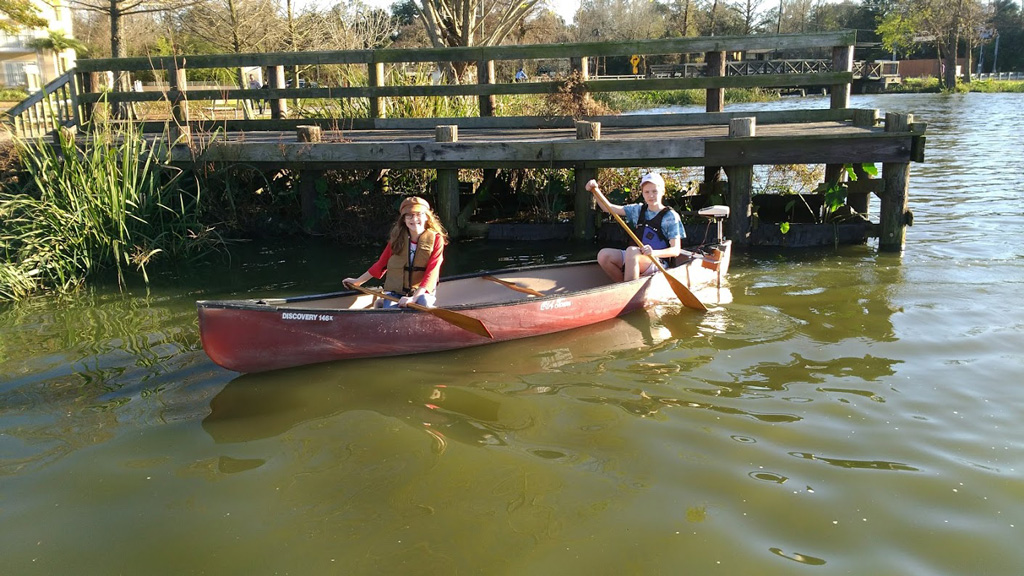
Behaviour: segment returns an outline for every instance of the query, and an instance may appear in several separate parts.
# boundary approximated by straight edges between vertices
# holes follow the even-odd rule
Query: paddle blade
[[[659,265],[665,277],[668,281],[671,288],[676,296],[685,307],[705,312],[709,309],[696,297],[690,289]]]
[[[443,320],[466,330],[487,338],[493,339],[493,336],[482,322],[475,318],[449,310],[441,308],[434,308],[416,307],[430,313]]]

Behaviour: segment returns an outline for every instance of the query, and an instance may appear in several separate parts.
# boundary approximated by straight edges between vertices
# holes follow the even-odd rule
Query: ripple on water
[[[754,343],[764,343],[788,339],[796,332],[801,324],[799,320],[790,316],[771,306],[753,306],[734,303],[705,317],[699,326],[714,334],[716,338]]]

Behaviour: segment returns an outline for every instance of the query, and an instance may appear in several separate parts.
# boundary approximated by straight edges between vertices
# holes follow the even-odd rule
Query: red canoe
[[[547,334],[593,324],[661,303],[679,303],[670,285],[662,273],[628,282],[611,283],[595,261],[528,267],[445,278],[439,282],[437,307],[480,320],[494,338],[478,335],[430,313],[409,309],[372,309],[373,296],[352,291],[277,299],[258,299],[197,302],[202,345],[215,363],[238,372],[257,372],[335,360],[434,352]],[[675,278],[695,292],[709,287],[712,296],[728,269],[732,243],[726,242],[702,247],[707,258],[689,260],[667,269]],[[541,297],[521,292],[492,278],[541,292]]]

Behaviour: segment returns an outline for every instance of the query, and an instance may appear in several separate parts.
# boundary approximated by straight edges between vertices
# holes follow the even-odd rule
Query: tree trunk
[[[962,73],[962,82],[966,84],[970,84],[972,77],[972,53],[974,46],[970,35],[967,37],[966,44],[966,51],[965,64]]]
[[[111,58],[118,58],[122,57],[123,32],[121,28],[121,12],[118,4],[119,0],[110,0],[110,31],[111,53]]]
[[[944,71],[944,82],[946,90],[955,90],[956,86],[956,80],[957,46],[958,40],[957,35],[953,34],[951,39],[945,50],[944,57],[945,68]]]

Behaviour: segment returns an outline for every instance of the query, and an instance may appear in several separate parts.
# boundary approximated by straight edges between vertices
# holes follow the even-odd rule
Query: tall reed
[[[182,172],[166,163],[136,127],[128,123],[120,124],[102,123],[80,145],[70,133],[60,132],[53,146],[37,142],[18,141],[19,154],[27,177],[19,190],[0,192],[0,299],[18,299],[39,291],[68,292],[81,284],[91,273],[114,268],[121,287],[134,266],[148,285],[147,264],[159,253],[185,258],[220,244],[218,236],[199,222],[199,193],[187,194],[179,187]]]

